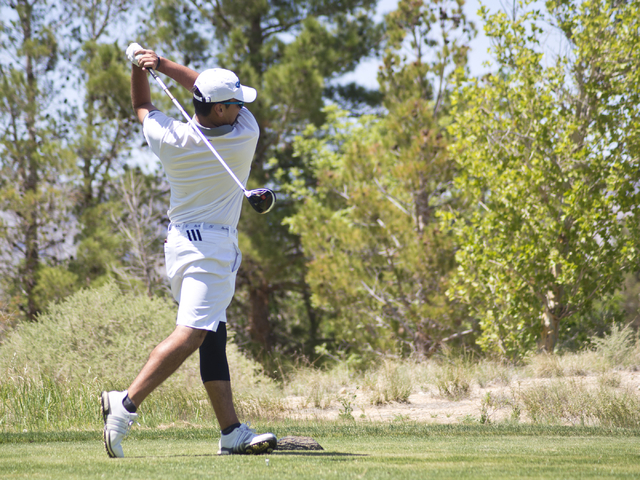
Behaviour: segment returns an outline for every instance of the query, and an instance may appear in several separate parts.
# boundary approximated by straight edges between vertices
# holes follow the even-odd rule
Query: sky
[[[483,65],[486,61],[490,61],[491,57],[488,51],[491,46],[491,42],[483,33],[482,22],[477,13],[481,5],[485,5],[492,12],[504,10],[507,5],[512,5],[514,0],[466,0],[464,10],[468,20],[475,24],[477,35],[471,43],[471,50],[469,56],[469,68],[472,76],[480,76],[488,71],[487,67]],[[377,80],[377,73],[380,60],[364,60],[354,72],[345,75],[339,79],[340,83],[355,82],[373,90],[379,88]],[[382,20],[383,15],[397,9],[398,0],[380,0],[378,4],[377,13],[378,20]],[[549,30],[547,45],[551,51],[557,50],[558,37]],[[533,8],[544,9],[544,0],[535,0],[532,4]]]
[[[464,9],[468,19],[474,23],[478,32],[476,37],[471,43],[471,52],[469,56],[469,68],[473,76],[479,75],[487,70],[482,64],[491,58],[487,52],[490,46],[490,42],[482,31],[482,25],[477,13],[480,6],[479,0],[467,0]],[[354,72],[347,74],[340,78],[340,83],[344,83],[355,82],[371,89],[377,89],[379,86],[377,80],[377,75],[378,67],[381,63],[379,59],[364,60]],[[377,13],[378,20],[381,20],[384,15],[396,9],[398,0],[380,0],[378,4]],[[502,7],[500,0],[484,0],[483,4],[487,5],[491,11]]]

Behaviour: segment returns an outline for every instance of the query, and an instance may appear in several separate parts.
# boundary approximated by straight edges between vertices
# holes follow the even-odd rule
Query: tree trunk
[[[36,128],[37,93],[38,87],[32,54],[27,52],[25,65],[27,106],[25,110],[25,118],[28,135],[28,142],[25,150],[26,158],[22,159],[24,167],[24,184],[25,198],[37,198],[40,183],[39,166],[37,147],[38,141]],[[27,224],[24,237],[25,259],[23,271],[23,284],[27,300],[26,311],[27,318],[32,321],[36,319],[38,308],[35,296],[35,289],[37,285],[37,274],[40,261],[39,254],[38,232],[39,228],[39,205],[35,202],[26,201],[24,205],[22,216]],[[32,18],[33,10],[32,5],[26,2],[20,2],[21,22],[23,33],[23,43],[27,46],[32,40]]]
[[[250,306],[249,331],[252,340],[262,346],[264,352],[270,352],[272,348],[272,327],[269,320],[269,296],[270,290],[267,283],[263,281],[257,287],[251,286],[249,291],[251,308]]]
[[[542,332],[539,347],[540,350],[547,353],[553,353],[558,339],[560,318],[554,314],[552,309],[547,306],[544,310],[542,317]]]
[[[315,352],[315,348],[318,343],[319,319],[315,309],[313,307],[311,300],[311,291],[303,276],[301,280],[303,298],[309,320],[309,336],[308,341],[304,348],[305,352],[309,358],[312,358]]]

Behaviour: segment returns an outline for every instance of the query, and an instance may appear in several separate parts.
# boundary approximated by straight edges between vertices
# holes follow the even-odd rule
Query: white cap
[[[223,102],[234,98],[240,101],[248,103],[253,102],[257,96],[257,91],[253,88],[241,85],[237,76],[232,71],[220,68],[208,69],[199,74],[194,85],[202,95],[201,97],[194,93],[194,98],[202,102],[209,103]]]

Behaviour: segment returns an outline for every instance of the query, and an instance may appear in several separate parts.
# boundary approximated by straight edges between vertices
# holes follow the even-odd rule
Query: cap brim
[[[257,97],[257,93],[256,89],[247,86],[241,85],[240,89],[241,93],[241,97],[236,93],[235,98],[246,103],[250,103],[254,101]]]

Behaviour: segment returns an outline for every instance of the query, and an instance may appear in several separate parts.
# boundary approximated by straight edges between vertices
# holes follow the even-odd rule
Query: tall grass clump
[[[297,399],[296,405],[302,408],[312,407],[318,409],[328,408],[337,403],[344,406],[346,402],[363,406],[367,404],[378,405],[384,405],[393,402],[406,403],[414,388],[414,374],[415,362],[387,358],[364,369],[350,367],[348,363],[344,362],[320,368],[315,368],[311,366],[298,366],[289,373],[284,383],[284,390],[286,394]]]
[[[640,426],[640,399],[631,389],[610,387],[603,383],[596,387],[590,387],[582,382],[561,380],[554,380],[548,384],[544,384],[521,390],[517,393],[516,397],[522,405],[533,423],[550,424],[594,425],[614,427],[636,428]]]
[[[440,360],[440,368],[436,369],[434,382],[437,389],[441,396],[454,401],[458,401],[467,398],[471,392],[474,370],[469,361],[464,357],[453,357],[447,356]]]
[[[529,367],[531,376],[551,378],[548,383],[518,391],[517,397],[533,422],[538,423],[561,423],[636,428],[640,426],[640,398],[635,389],[624,385],[620,374],[621,370],[637,368],[640,363],[640,347],[636,336],[628,326],[621,328],[614,324],[610,333],[600,338],[592,338],[591,343],[592,347],[576,354],[558,355],[538,355],[532,358]],[[590,385],[587,378],[597,376],[595,384]]]
[[[406,403],[413,390],[412,371],[412,365],[409,361],[402,362],[391,360],[385,360],[377,369],[367,373],[366,378],[366,384],[372,392],[371,404],[376,405],[383,405],[392,402]]]
[[[605,368],[626,368],[640,365],[639,348],[637,339],[629,326],[621,328],[617,325],[613,325],[610,333],[601,338],[594,338],[591,342],[594,348],[596,355],[602,359]]]
[[[563,377],[565,373],[561,356],[553,354],[541,353],[528,359],[528,370],[530,371],[530,375],[536,378],[546,378]],[[568,357],[572,355],[567,355]]]
[[[53,305],[33,323],[23,323],[10,333],[0,347],[0,430],[67,428],[89,428],[99,422],[97,399],[101,390],[125,389],[145,363],[152,349],[175,329],[176,305],[170,300],[122,293],[115,284],[109,283],[100,288],[80,291],[59,304]],[[193,423],[214,422],[211,408],[200,379],[198,353],[189,358],[177,372],[146,400],[141,409],[140,424],[151,426],[179,421]],[[261,367],[241,354],[231,340],[227,348],[236,403],[257,402],[267,406],[252,410],[245,407],[240,410],[265,413],[280,395],[277,385],[262,373]]]
[[[595,337],[590,340],[590,346],[579,352],[560,354],[538,354],[528,357],[522,374],[534,378],[558,378],[572,376],[584,376],[598,374],[611,370],[636,369],[640,367],[640,344],[636,335],[629,326],[621,327],[613,325],[610,333],[600,337]]]
[[[300,406],[304,408],[310,407],[323,409],[329,407],[341,392],[349,390],[356,390],[363,382],[362,373],[357,370],[350,368],[348,364],[343,362],[329,367],[315,368],[311,366],[298,366],[292,369],[285,380],[284,387],[287,395],[301,398]]]
[[[45,375],[35,378],[16,377],[4,378],[0,381],[0,431],[43,431],[53,429],[92,429],[98,416],[97,407],[97,392],[100,386],[90,382],[73,384],[60,380],[55,380]]]

